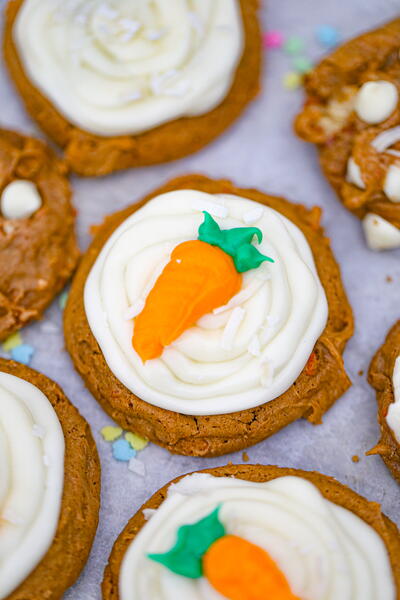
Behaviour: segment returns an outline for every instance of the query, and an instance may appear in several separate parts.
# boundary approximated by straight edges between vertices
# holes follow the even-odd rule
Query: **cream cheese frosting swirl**
[[[56,107],[69,122],[89,132],[103,136],[138,134],[177,118],[201,115],[211,110],[223,101],[229,91],[243,51],[243,27],[238,0],[121,0],[24,0],[17,17],[14,30],[14,39],[25,70],[33,83]]]
[[[0,371],[0,599],[7,598],[26,578],[42,559],[52,543],[58,524],[62,497],[64,474],[64,439],[62,429],[55,411],[46,396],[35,386],[19,378]]]
[[[286,391],[300,374],[326,324],[328,311],[326,297],[318,276],[309,244],[300,229],[278,212],[242,197],[211,194],[190,190],[168,192],[153,199],[123,222],[109,239],[98,256],[85,285],[84,302],[89,325],[112,372],[132,392],[150,404],[181,413],[193,415],[208,415],[228,413],[251,408],[272,400]],[[143,362],[132,347],[133,318],[141,309],[148,294],[170,257],[172,251],[179,243],[197,238],[198,229],[203,220],[202,210],[210,212],[221,228],[227,229],[252,223],[264,233],[263,241],[257,247],[260,252],[275,259],[275,264],[261,266],[243,274],[242,289],[228,304],[203,317],[166,348],[160,358]]]
[[[288,476],[275,479],[265,483],[255,483],[228,477],[215,477],[208,474],[193,474],[170,486],[166,498],[128,547],[122,562],[119,581],[119,593],[121,600],[137,600],[150,597],[154,600],[181,598],[188,600],[218,600],[222,598],[204,578],[193,580],[175,574],[147,558],[147,554],[167,552],[175,543],[177,530],[180,526],[196,522],[220,505],[219,517],[229,535],[235,535],[245,539],[267,551],[285,576],[294,594],[303,600],[395,600],[396,594],[388,552],[381,538],[371,527],[352,512],[325,499],[314,485],[299,477]]]
[[[392,379],[393,388],[394,392],[394,402],[389,405],[388,412],[386,419],[388,424],[392,431],[398,443],[400,444],[400,355],[396,358]]]

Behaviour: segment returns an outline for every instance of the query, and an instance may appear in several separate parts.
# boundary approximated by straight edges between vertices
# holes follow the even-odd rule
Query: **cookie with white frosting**
[[[378,408],[378,420],[381,432],[381,439],[369,454],[379,454],[396,479],[400,484],[400,320],[389,331],[385,341],[372,360],[369,371],[369,382],[376,389]]]
[[[303,110],[296,119],[295,128],[298,135],[307,141],[315,143],[318,147],[323,171],[346,208],[362,219],[364,232],[367,244],[373,251],[400,248],[400,60],[399,56],[400,40],[400,19],[396,19],[380,28],[362,35],[346,43],[323,60],[305,79],[305,89],[307,97]]]
[[[64,149],[67,162],[75,172],[85,176],[103,175],[121,169],[170,161],[198,150],[223,132],[242,112],[259,91],[261,60],[261,39],[258,18],[258,0],[203,0],[197,3],[186,0],[153,0],[146,2],[134,0],[10,0],[6,11],[5,58],[11,75],[31,115],[48,135]]]
[[[131,519],[115,543],[103,579],[103,600],[134,600],[145,597],[154,599],[175,597],[198,600],[279,598],[285,600],[335,600],[339,598],[355,600],[396,600],[400,593],[400,567],[397,559],[400,551],[400,535],[396,526],[382,513],[379,504],[368,501],[334,479],[317,473],[260,465],[235,465],[194,473],[175,480],[156,493]]]
[[[353,329],[352,312],[341,283],[340,272],[319,223],[320,209],[308,209],[254,190],[238,189],[226,181],[216,181],[190,174],[173,181],[148,196],[143,201],[107,218],[83,259],[73,283],[65,313],[65,342],[78,371],[100,404],[119,424],[176,453],[203,456],[223,454],[254,444],[302,416],[318,424],[325,412],[350,386],[341,355]]]
[[[42,141],[0,129],[0,336],[1,341],[31,321],[40,318],[49,304],[65,285],[76,266],[79,256],[79,251],[75,234],[75,211],[71,202],[71,192],[65,166]]]
[[[25,366],[0,358],[0,600],[36,600],[40,598],[60,598],[66,589],[74,583],[87,560],[97,527],[100,498],[100,465],[95,444],[88,425],[54,382]]]

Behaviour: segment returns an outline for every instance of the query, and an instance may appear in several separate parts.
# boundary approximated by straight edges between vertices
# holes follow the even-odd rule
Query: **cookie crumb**
[[[248,462],[249,461],[249,457],[247,452],[244,451],[242,454],[242,459],[244,462]]]
[[[387,275],[386,278],[386,282],[389,283],[393,282],[393,278],[389,275]]]
[[[363,371],[362,369],[358,371],[358,374],[360,377],[364,375],[364,369]]]
[[[353,455],[352,457],[352,461],[353,463],[357,463],[361,460],[360,459],[358,455]]]

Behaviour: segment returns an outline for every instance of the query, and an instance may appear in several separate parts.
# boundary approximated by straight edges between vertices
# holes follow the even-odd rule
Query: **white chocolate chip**
[[[365,185],[362,178],[361,169],[357,164],[351,156],[348,160],[347,167],[346,180],[350,183],[361,189],[365,189]]]
[[[367,244],[371,250],[383,250],[399,248],[400,246],[400,230],[383,218],[373,213],[368,213],[363,220],[363,226]]]
[[[389,200],[396,203],[400,202],[400,167],[393,164],[389,167],[386,175],[383,188],[384,191]]]
[[[370,81],[363,84],[357,94],[355,105],[355,110],[359,118],[365,122],[371,124],[376,124],[385,121],[392,113],[395,109],[398,102],[398,92],[396,87],[393,83],[382,80],[380,81]]]
[[[42,206],[42,200],[36,186],[33,182],[26,180],[15,180],[8,185],[3,191],[1,198],[1,212],[4,218],[9,219],[23,219],[28,218],[36,212]]]

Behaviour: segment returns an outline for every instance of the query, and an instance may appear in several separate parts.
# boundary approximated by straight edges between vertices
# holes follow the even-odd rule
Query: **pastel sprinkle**
[[[280,48],[283,44],[284,39],[283,35],[280,31],[274,30],[263,33],[263,47],[273,49]]]
[[[59,306],[61,310],[64,310],[67,302],[68,296],[69,293],[67,291],[63,291],[59,298]]]
[[[148,440],[134,433],[129,432],[124,435],[125,439],[130,445],[134,450],[139,451],[143,450],[148,444]]]
[[[4,343],[3,342],[2,347],[5,352],[9,352],[23,343],[21,335],[18,331],[6,339]]]
[[[304,42],[300,37],[296,36],[290,36],[286,41],[284,45],[284,49],[286,53],[293,55],[300,53],[304,48]]]
[[[120,439],[113,442],[112,446],[112,450],[114,458],[119,461],[124,462],[129,462],[132,458],[136,456],[136,452],[125,439]]]
[[[140,477],[144,477],[146,473],[145,464],[137,458],[133,457],[134,458],[131,458],[129,462],[128,469],[135,474],[139,475]]]
[[[16,347],[11,350],[11,356],[15,361],[25,365],[29,365],[32,358],[34,354],[35,350],[33,347],[27,344],[23,344]]]
[[[315,34],[318,41],[323,47],[328,49],[337,46],[340,41],[340,36],[339,32],[335,27],[328,25],[320,25],[316,30]]]
[[[284,76],[283,81],[283,85],[286,89],[290,90],[294,90],[300,87],[302,83],[302,75],[298,73],[294,72],[289,72]]]
[[[303,56],[295,56],[293,59],[293,66],[296,71],[303,74],[307,73],[312,70],[313,66],[312,62],[307,58]]]
[[[106,426],[101,429],[101,435],[103,436],[104,440],[108,442],[112,442],[114,441],[121,436],[123,432],[122,428],[114,426]]]

